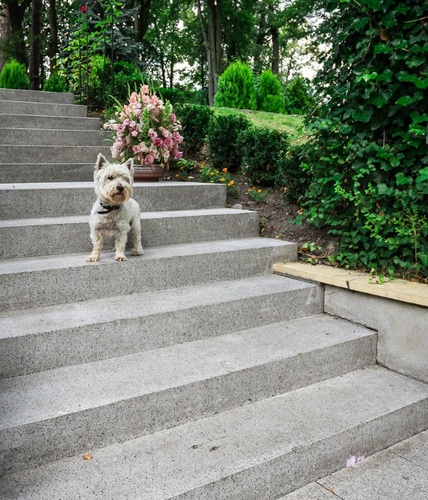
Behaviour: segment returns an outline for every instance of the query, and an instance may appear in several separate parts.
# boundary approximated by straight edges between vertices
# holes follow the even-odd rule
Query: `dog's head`
[[[124,164],[109,163],[104,156],[100,153],[97,158],[94,176],[96,193],[101,200],[113,205],[117,205],[125,202],[132,197],[133,191],[132,185],[134,172],[133,167],[133,159],[129,159]]]

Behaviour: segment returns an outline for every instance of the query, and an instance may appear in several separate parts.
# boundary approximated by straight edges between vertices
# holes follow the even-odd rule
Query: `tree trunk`
[[[9,26],[10,21],[9,18],[9,12],[7,4],[3,4],[0,13],[0,39],[4,48],[8,45],[10,31]],[[0,73],[5,63],[3,51],[0,51]]]
[[[24,35],[23,32],[23,22],[26,9],[30,6],[32,0],[25,0],[20,3],[16,0],[3,0],[2,3],[7,5],[9,15],[10,27],[9,39],[13,41],[13,47],[11,48],[10,55],[18,61],[28,67],[28,59]]]
[[[56,0],[49,0],[49,8],[50,34],[50,38],[48,52],[50,63],[50,68],[51,74],[55,68],[56,58],[58,51],[58,32],[57,19],[56,4]]]
[[[151,6],[151,0],[134,0],[134,6],[139,8],[138,10],[134,25],[135,33],[136,31],[135,38],[136,42],[142,42],[147,31],[149,24],[149,18]]]
[[[203,34],[207,57],[208,67],[208,102],[209,106],[213,106],[214,102],[214,96],[217,90],[217,76],[221,73],[222,59],[221,40],[222,30],[220,4],[220,0],[205,0],[208,18],[207,21],[204,19],[202,11],[201,0],[198,0],[198,13]]]
[[[41,49],[41,39],[42,17],[42,8],[43,0],[33,0],[32,5],[32,12],[31,35],[32,39],[31,43],[30,60],[29,68],[30,86],[31,90],[40,90],[40,71]]]
[[[274,74],[278,74],[279,72],[279,44],[278,29],[275,27],[271,27],[272,45],[272,51],[273,49],[272,58],[272,64],[271,69]]]

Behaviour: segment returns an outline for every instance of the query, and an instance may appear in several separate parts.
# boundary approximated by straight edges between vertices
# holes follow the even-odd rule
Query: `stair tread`
[[[239,215],[254,214],[254,211],[249,210],[226,208],[210,208],[206,209],[182,210],[173,210],[146,212],[141,212],[141,220],[168,219],[204,216],[229,215]],[[0,228],[21,227],[29,226],[56,225],[82,223],[89,223],[89,215],[84,215],[70,216],[33,218],[0,220]]]
[[[364,427],[370,433],[377,430],[376,423],[383,417],[393,418],[403,407],[424,404],[428,397],[428,389],[426,385],[379,367],[374,367],[353,372],[290,392],[149,435],[94,451],[92,460],[83,460],[81,455],[6,476],[0,489],[4,498],[76,498],[94,491],[95,499],[134,498],[152,500],[170,498],[195,490],[187,498],[233,498],[227,494],[234,490],[235,498],[273,498],[282,492],[276,489],[297,477],[300,482],[318,472],[307,472],[307,464],[298,460],[314,445],[311,462],[319,462],[322,470],[323,445],[328,439],[340,440],[341,448],[335,454],[353,452],[352,448],[364,442],[371,448],[367,453],[376,452],[383,438],[376,432],[368,438],[362,435]],[[269,462],[274,462],[276,466],[269,474],[263,466]],[[244,482],[252,474],[250,485]],[[351,431],[348,439],[344,437],[346,431]],[[252,492],[247,497],[243,491]],[[239,472],[244,479],[239,480]]]
[[[223,281],[181,288],[139,293],[125,296],[113,297],[87,301],[13,311],[0,314],[0,339],[10,338],[47,332],[93,324],[124,320],[128,318],[147,316],[177,310],[190,309],[205,305],[228,302],[263,295],[268,295],[301,289],[311,288],[315,285],[274,275],[265,275],[237,280]],[[144,304],[144,308],[136,308],[135,303]]]
[[[372,330],[329,317],[319,316],[266,326],[244,331],[133,354],[7,379],[0,381],[0,406],[3,410],[0,419],[0,429],[18,426],[117,402],[224,375],[256,366],[295,356],[374,334]]]
[[[0,275],[3,275],[36,271],[53,270],[111,265],[132,266],[132,261],[136,259],[150,260],[189,255],[201,255],[215,252],[215,253],[239,251],[249,249],[284,247],[295,244],[278,240],[262,238],[245,238],[245,239],[182,244],[176,245],[168,245],[160,247],[147,248],[143,256],[133,257],[132,259],[125,262],[118,263],[114,261],[114,255],[111,251],[103,253],[99,262],[95,263],[89,263],[85,261],[86,254],[76,254],[28,258],[6,259],[0,262]]]

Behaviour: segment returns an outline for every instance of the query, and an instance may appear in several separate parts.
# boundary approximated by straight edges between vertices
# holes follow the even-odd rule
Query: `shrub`
[[[229,171],[234,172],[240,170],[242,154],[237,144],[240,134],[250,126],[249,120],[244,116],[240,114],[234,114],[232,115],[221,115],[217,116],[211,121],[208,132],[208,142],[210,162],[218,168],[228,168]]]
[[[250,184],[256,184],[266,186],[274,186],[283,184],[282,173],[285,159],[289,143],[287,133],[275,130],[253,127],[244,131],[240,134],[237,146],[242,156],[242,171],[247,178]]]
[[[113,106],[117,102],[125,102],[132,91],[138,91],[144,79],[143,74],[137,65],[124,61],[118,61],[111,64],[110,60],[99,56],[93,56],[91,59],[91,67],[89,79],[89,102],[91,106],[100,109]]]
[[[292,203],[300,204],[304,199],[307,190],[311,182],[311,175],[308,171],[306,161],[307,163],[307,144],[298,144],[290,147],[284,161],[282,173],[283,184],[286,190],[286,198]]]
[[[284,97],[282,95],[282,88],[279,79],[270,70],[266,70],[261,74],[258,92],[258,109],[267,112],[284,113],[285,105]]]
[[[294,78],[286,83],[283,92],[285,104],[285,112],[289,114],[297,114],[304,115],[310,112],[315,105],[315,100],[311,92],[310,85],[307,79],[299,76]]]
[[[217,107],[227,107],[239,109],[250,109],[254,110],[258,107],[253,74],[249,66],[241,62],[237,62],[229,65],[218,80],[218,87],[214,102]]]
[[[44,91],[59,92],[68,92],[68,87],[67,82],[64,76],[61,75],[58,71],[54,71],[45,82],[43,88]]]
[[[161,87],[158,91],[159,96],[165,101],[167,100],[174,106],[181,104],[189,103],[193,102],[194,93],[186,89],[178,88],[169,88]]]
[[[175,109],[177,115],[182,125],[182,131],[181,133],[184,139],[183,146],[184,151],[189,155],[197,154],[201,151],[206,141],[210,123],[213,117],[213,109],[204,105],[188,104],[183,105],[178,105]]]
[[[317,116],[312,117],[310,124],[313,132],[306,167],[313,179],[307,191],[304,217],[319,227],[326,226],[331,233],[340,237],[340,247],[337,259],[342,265],[351,267],[407,269],[428,279],[428,146],[426,135],[428,122],[427,77],[427,62],[426,25],[420,20],[425,13],[423,2],[378,1],[363,0],[346,4],[329,1],[325,5],[332,13],[324,32],[334,34],[325,42],[332,42],[333,48],[316,82],[322,92]]]
[[[13,59],[4,65],[2,70],[0,74],[0,88],[16,89],[27,90],[29,87],[29,80],[25,66],[17,61]]]

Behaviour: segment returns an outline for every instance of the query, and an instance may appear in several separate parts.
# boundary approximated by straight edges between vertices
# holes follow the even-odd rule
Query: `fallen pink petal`
[[[346,463],[346,467],[350,467],[356,464],[363,462],[365,458],[364,455],[359,455],[355,456],[353,455],[349,457]]]

